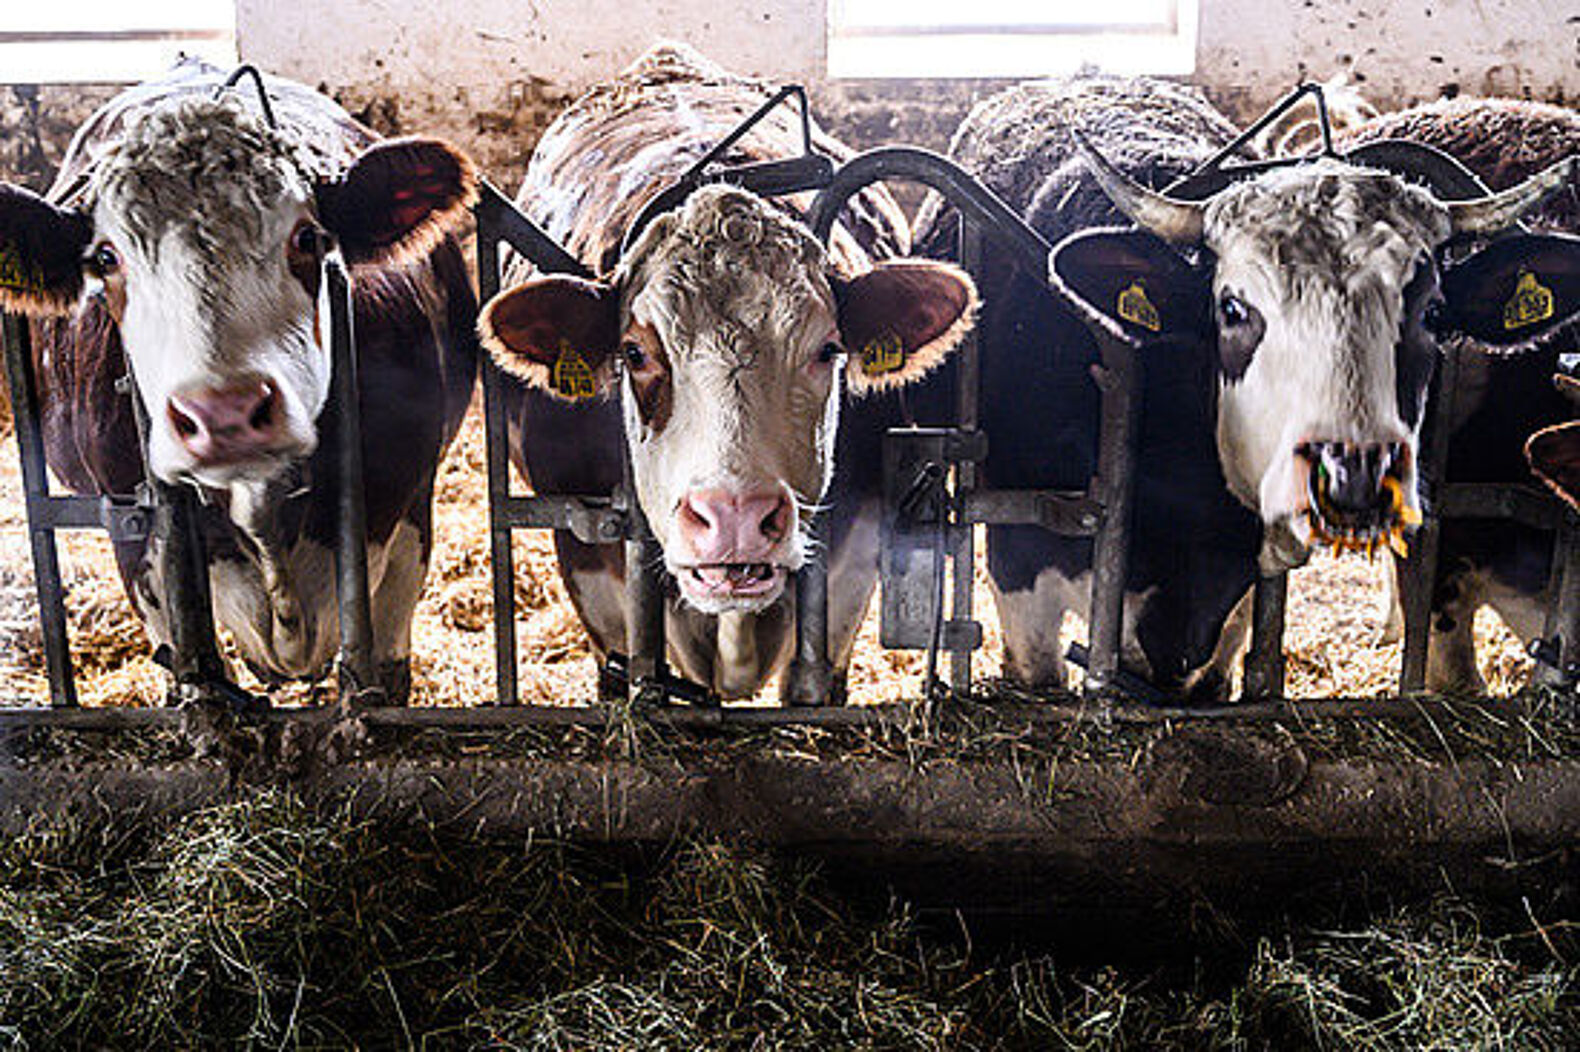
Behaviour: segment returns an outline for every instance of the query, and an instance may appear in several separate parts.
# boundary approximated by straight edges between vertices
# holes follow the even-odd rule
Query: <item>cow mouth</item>
[[[682,583],[690,594],[711,600],[758,599],[775,593],[782,585],[788,573],[787,568],[764,562],[740,562],[732,563],[696,564],[680,568]]]
[[[1409,555],[1406,535],[1421,524],[1421,512],[1407,502],[1403,480],[1397,470],[1391,470],[1381,478],[1378,501],[1365,508],[1340,506],[1332,499],[1328,478],[1318,457],[1304,457],[1308,463],[1306,505],[1303,510],[1314,546],[1328,546],[1333,553],[1360,552],[1373,556],[1386,547],[1401,557]]]

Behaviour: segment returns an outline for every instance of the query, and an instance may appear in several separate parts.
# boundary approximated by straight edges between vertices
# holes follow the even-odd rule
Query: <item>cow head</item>
[[[1237,497],[1267,522],[1280,560],[1297,562],[1312,543],[1370,551],[1389,543],[1402,550],[1402,534],[1420,521],[1415,462],[1426,397],[1441,338],[1459,335],[1500,345],[1525,344],[1568,320],[1580,307],[1580,256],[1575,239],[1516,234],[1448,267],[1442,249],[1453,236],[1498,233],[1573,175],[1568,161],[1498,196],[1447,204],[1395,175],[1328,159],[1276,169],[1227,187],[1205,203],[1178,201],[1135,184],[1087,146],[1088,160],[1107,194],[1141,229],[1077,234],[1056,249],[1052,274],[1095,323],[1136,344],[1178,338],[1215,348],[1218,383],[1217,443],[1226,481]]]
[[[82,204],[62,207],[14,186],[0,184],[0,305],[37,316],[70,314],[91,296],[115,323],[150,421],[149,462],[163,480],[190,479],[213,486],[265,481],[316,447],[315,420],[327,400],[330,372],[327,307],[320,304],[321,262],[337,246],[348,262],[373,264],[425,254],[475,195],[475,176],[466,158],[440,141],[396,140],[374,145],[335,180],[314,179],[279,132],[226,99],[186,98],[161,105],[134,123],[96,159]]]
[[[484,308],[479,329],[499,366],[554,396],[576,402],[618,387],[638,501],[688,602],[705,612],[761,609],[780,595],[787,575],[803,562],[805,519],[830,484],[842,377],[858,392],[910,382],[942,359],[968,327],[975,305],[975,288],[961,271],[940,263],[895,260],[849,280],[835,275],[822,248],[805,227],[750,193],[727,187],[708,187],[693,193],[679,210],[656,218],[629,249],[609,283],[561,277],[538,278],[501,293]]]

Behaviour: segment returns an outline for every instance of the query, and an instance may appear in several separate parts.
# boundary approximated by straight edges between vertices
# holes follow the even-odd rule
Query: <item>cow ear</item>
[[[500,368],[563,400],[575,402],[593,398],[607,389],[614,375],[613,363],[619,336],[619,297],[611,285],[567,276],[552,276],[532,280],[499,293],[483,307],[478,325],[482,342]]]
[[[379,142],[365,151],[339,179],[318,185],[316,196],[320,221],[337,237],[348,263],[406,262],[425,258],[446,234],[456,229],[478,196],[478,175],[467,155],[437,139],[409,138]]]
[[[955,347],[973,324],[978,300],[974,284],[966,272],[946,263],[916,260],[889,260],[853,279],[833,281],[841,338],[851,353],[847,374],[852,392],[860,393],[903,385],[925,375]]]
[[[1194,338],[1206,332],[1211,298],[1209,280],[1167,244],[1147,232],[1131,229],[1097,229],[1070,236],[1056,246],[1050,257],[1049,274],[1056,287],[1086,318],[1116,337],[1138,346],[1179,337]]]
[[[61,209],[32,192],[10,184],[0,183],[0,307],[33,316],[61,315],[72,311],[81,293],[84,281],[82,260],[94,233],[91,218],[84,213]]]
[[[1442,282],[1447,311],[1436,328],[1459,333],[1491,346],[1519,349],[1532,343],[1580,315],[1580,237],[1552,234],[1516,234],[1494,242],[1446,270]]]
[[[1543,429],[1532,436],[1526,444],[1526,456],[1534,472],[1570,505],[1580,511],[1580,421],[1572,421]]]

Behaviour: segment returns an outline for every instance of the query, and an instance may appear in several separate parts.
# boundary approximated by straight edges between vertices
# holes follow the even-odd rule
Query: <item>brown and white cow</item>
[[[771,93],[767,85],[730,74],[688,49],[661,44],[617,78],[577,100],[546,133],[534,155],[518,202],[604,279],[536,278],[510,288],[485,307],[480,327],[496,361],[527,383],[513,392],[513,455],[539,493],[606,493],[620,481],[622,455],[630,458],[638,501],[662,547],[672,586],[667,622],[670,656],[683,674],[730,698],[753,693],[787,659],[793,621],[787,578],[805,560],[813,512],[830,515],[830,650],[841,668],[875,582],[880,429],[892,413],[892,399],[863,397],[925,374],[954,345],[972,318],[976,294],[966,275],[943,263],[870,260],[906,246],[905,223],[887,194],[867,191],[847,211],[827,252],[796,217],[806,198],[772,204],[738,188],[707,186],[649,224],[623,254],[618,249],[639,209]],[[581,618],[601,654],[624,647],[622,547],[589,547],[563,531],[556,538],[561,569]],[[799,153],[798,126],[780,113],[740,143],[727,162],[761,161]],[[819,136],[818,149],[843,157],[840,147]]]
[[[217,619],[234,634],[243,658],[264,677],[308,677],[322,673],[335,654],[333,435],[327,310],[320,270],[326,253],[339,252],[352,267],[360,372],[375,660],[395,696],[406,691],[410,625],[431,547],[431,495],[436,466],[467,404],[476,366],[475,301],[457,245],[448,233],[476,193],[470,162],[445,143],[420,139],[381,141],[332,102],[298,83],[266,79],[275,126],[264,118],[252,86],[222,91],[223,72],[190,61],[113,99],[79,129],[47,196],[0,185],[0,304],[36,317],[34,351],[50,467],[75,491],[127,494],[144,476],[130,398],[116,389],[129,367],[149,419],[148,468],[163,481],[195,483],[205,497],[204,526]],[[119,542],[115,550],[123,578],[155,645],[169,638],[153,553],[144,542]]]

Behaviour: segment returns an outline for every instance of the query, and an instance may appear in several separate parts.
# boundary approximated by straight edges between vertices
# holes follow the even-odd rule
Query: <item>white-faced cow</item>
[[[1314,544],[1369,551],[1397,544],[1421,516],[1415,465],[1424,404],[1442,336],[1482,332],[1500,317],[1518,275],[1546,246],[1509,240],[1444,270],[1442,251],[1452,237],[1503,231],[1568,176],[1566,167],[1548,171],[1495,198],[1447,204],[1391,173],[1324,159],[1230,183],[1204,202],[1173,199],[1147,187],[1183,174],[1227,141],[1232,129],[1197,97],[1158,82],[1079,78],[1017,90],[972,112],[958,138],[964,163],[979,171],[1008,163],[998,181],[1025,191],[1011,201],[1057,246],[1050,268],[1071,307],[1017,289],[1012,274],[985,285],[984,351],[991,486],[1082,485],[1095,460],[1096,391],[1088,373],[1099,357],[1086,323],[1139,346],[1144,379],[1125,632],[1126,664],[1163,689],[1204,699],[1223,696],[1238,633],[1222,629],[1257,573],[1299,565]],[[1013,673],[1037,686],[1062,682],[1056,634],[1064,609],[1084,609],[1091,545],[1026,529],[990,530],[989,556]],[[1519,334],[1522,340],[1562,319],[1563,306]],[[1099,228],[1122,217],[1135,221],[1136,229]],[[1020,146],[1040,133],[1040,149]]]
[[[129,370],[149,419],[148,468],[162,480],[194,483],[206,497],[202,520],[218,621],[234,634],[244,660],[267,678],[315,676],[332,661],[338,639],[332,556],[335,516],[328,307],[320,275],[325,253],[339,251],[353,268],[376,659],[389,690],[404,697],[411,619],[430,551],[431,495],[436,465],[466,406],[476,367],[475,302],[457,245],[447,233],[476,193],[471,163],[444,143],[420,139],[381,141],[332,102],[294,82],[266,79],[275,124],[263,117],[251,87],[221,92],[221,71],[185,62],[166,77],[118,95],[79,129],[47,197],[0,185],[0,303],[38,318],[34,348],[50,467],[75,491],[127,494],[144,478],[131,399],[116,384]],[[122,577],[155,645],[168,639],[165,605],[148,543],[124,541],[115,546]]]
[[[1461,355],[1446,478],[1450,483],[1533,484],[1524,453],[1528,439],[1532,461],[1561,493],[1580,494],[1573,484],[1580,459],[1569,422],[1575,407],[1552,383],[1561,355],[1578,349],[1572,330],[1554,328],[1580,302],[1580,253],[1573,238],[1514,234],[1488,248],[1507,257],[1501,284],[1486,286],[1491,328],[1470,335],[1506,353]],[[1507,521],[1456,518],[1444,521],[1432,603],[1432,628],[1428,653],[1428,686],[1437,689],[1478,689],[1483,685],[1475,662],[1473,624],[1477,608],[1489,604],[1520,637],[1533,640],[1544,630],[1553,544],[1549,533]],[[1338,145],[1345,149],[1377,140],[1400,139],[1431,145],[1455,157],[1495,191],[1513,187],[1560,161],[1580,154],[1580,116],[1568,109],[1521,100],[1459,98],[1385,115],[1340,135]],[[1580,188],[1571,180],[1568,192],[1553,197],[1526,216],[1526,225],[1539,234],[1580,235]]]
[[[880,435],[893,399],[868,393],[920,377],[953,346],[973,315],[975,290],[962,272],[941,263],[871,259],[905,247],[908,231],[890,197],[866,192],[847,210],[827,252],[796,217],[806,198],[770,203],[735,187],[704,187],[645,227],[622,255],[619,246],[640,209],[771,93],[766,84],[731,75],[688,49],[664,44],[572,105],[540,140],[519,198],[523,207],[604,279],[536,278],[510,288],[485,307],[480,329],[497,362],[527,382],[512,394],[512,455],[540,493],[606,493],[620,481],[622,457],[629,455],[638,499],[660,545],[671,581],[666,620],[670,656],[683,674],[728,698],[751,694],[786,660],[792,639],[793,597],[786,580],[805,560],[812,513],[830,514],[830,646],[841,668],[876,579]],[[621,545],[587,546],[563,530],[555,537],[561,570],[583,622],[601,654],[624,648],[624,563]],[[744,139],[725,161],[763,161],[799,153],[798,124],[780,113]],[[843,157],[839,146],[818,136],[817,149]]]

